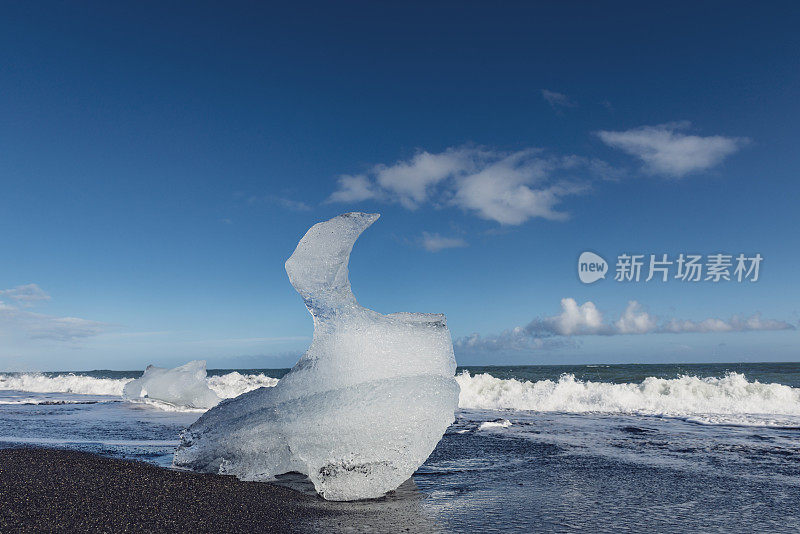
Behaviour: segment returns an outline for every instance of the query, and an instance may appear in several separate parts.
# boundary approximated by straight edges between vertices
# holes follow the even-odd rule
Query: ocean
[[[456,372],[461,391],[456,419],[426,463],[396,493],[375,501],[319,504],[377,517],[401,517],[409,531],[466,531],[619,532],[751,531],[800,532],[800,363],[707,364],[463,367]],[[0,447],[31,445],[75,449],[169,466],[181,431],[198,418],[203,411],[159,402],[125,402],[121,397],[124,385],[143,371],[101,371],[27,374],[0,372]],[[207,382],[220,398],[229,398],[258,387],[273,387],[289,369],[209,369]],[[309,483],[289,475],[278,482],[309,493]]]

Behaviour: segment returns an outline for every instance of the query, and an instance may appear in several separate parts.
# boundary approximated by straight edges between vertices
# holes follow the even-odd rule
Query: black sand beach
[[[27,448],[0,450],[0,532],[179,532],[286,532],[302,530],[298,522],[318,519],[327,512],[313,508],[312,503],[318,499],[275,485],[240,481],[232,477],[200,474],[168,470],[140,462],[111,459],[81,452]]]
[[[243,482],[233,477],[170,470],[139,461],[119,460],[83,452],[37,448],[0,449],[0,532],[208,532],[435,532],[440,528],[420,510],[421,494],[410,480],[386,497],[369,501],[329,502],[318,497],[305,477],[289,477],[283,482],[298,490],[267,483]]]

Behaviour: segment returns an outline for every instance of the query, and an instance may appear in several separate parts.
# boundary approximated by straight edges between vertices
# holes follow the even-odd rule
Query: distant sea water
[[[460,405],[455,421],[429,459],[397,494],[374,502],[329,504],[388,515],[402,506],[406,524],[412,531],[568,531],[615,532],[626,529],[637,532],[734,531],[800,532],[800,363],[530,366],[459,367]],[[181,430],[197,419],[202,411],[160,403],[122,401],[122,387],[143,371],[99,371],[26,374],[0,372],[0,446],[39,445],[85,450],[118,457],[134,458],[169,467]],[[257,387],[273,387],[289,369],[221,369],[208,371],[208,385],[222,398],[233,397]]]

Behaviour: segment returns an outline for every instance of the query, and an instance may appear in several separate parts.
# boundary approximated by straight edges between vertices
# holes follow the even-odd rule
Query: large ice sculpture
[[[220,403],[184,432],[173,465],[203,471],[234,475],[243,480],[262,481],[292,471],[306,474],[323,497],[332,500],[352,500],[378,497],[398,487],[425,461],[453,420],[460,390],[454,378],[456,364],[444,314],[399,313],[384,315],[360,306],[351,291],[348,275],[349,255],[358,236],[378,218],[379,214],[349,213],[311,227],[286,263],[287,275],[315,320],[312,345],[290,372],[273,388],[261,388]]]
[[[146,399],[169,403],[176,406],[203,409],[207,409],[216,405],[220,400],[214,391],[210,389],[206,381],[206,361],[196,360],[172,369],[161,368],[149,365],[139,379],[133,380],[125,385],[123,391],[123,398],[131,401]]]

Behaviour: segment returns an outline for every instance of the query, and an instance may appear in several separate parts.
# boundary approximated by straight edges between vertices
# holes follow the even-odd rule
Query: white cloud
[[[563,298],[561,302],[561,311],[559,315],[534,319],[528,325],[507,330],[500,334],[483,337],[477,334],[456,340],[455,345],[459,349],[502,351],[526,350],[536,348],[556,348],[570,343],[547,342],[551,338],[571,338],[575,336],[601,335],[605,336],[620,335],[670,334],[794,330],[794,326],[788,322],[776,320],[764,320],[758,313],[746,318],[733,317],[728,320],[713,318],[698,321],[671,319],[660,324],[657,318],[644,311],[638,302],[630,301],[618,320],[610,324],[605,322],[602,314],[593,302],[589,301],[579,305],[573,298]]]
[[[621,316],[619,320],[614,323],[614,332],[621,334],[643,334],[655,331],[656,327],[656,319],[641,309],[641,305],[635,301],[630,301],[626,309]]]
[[[532,218],[542,218],[550,220],[565,220],[570,216],[565,212],[557,211],[556,207],[564,196],[578,194],[586,189],[582,186],[561,182],[547,184],[546,180],[551,172],[564,167],[564,160],[538,158],[539,150],[528,149],[504,155],[486,165],[478,171],[458,177],[452,202],[466,210],[475,212],[479,217],[510,225],[518,225]]]
[[[552,349],[575,345],[572,336],[608,333],[608,327],[603,321],[603,316],[591,301],[580,305],[572,298],[563,298],[561,302],[562,313],[556,316],[535,319],[523,327],[519,326],[496,335],[482,336],[476,333],[464,338],[458,339],[453,343],[457,349],[472,351],[510,351]]]
[[[562,313],[557,316],[545,319],[544,322],[552,327],[552,332],[561,335],[567,335],[598,334],[606,328],[603,322],[603,316],[592,302],[587,302],[581,305],[571,298],[565,298],[561,300]]]
[[[749,141],[745,138],[727,137],[717,135],[704,137],[680,132],[692,126],[688,121],[654,126],[645,126],[624,131],[600,131],[596,133],[605,144],[641,159],[647,171],[656,174],[679,178],[689,174],[707,170],[721,163],[724,159],[737,151]]]
[[[548,102],[553,108],[560,107],[575,107],[577,104],[568,97],[567,95],[546,89],[542,89],[541,93],[544,100]]]
[[[106,331],[109,325],[100,322],[72,317],[63,317],[53,316],[21,309],[19,305],[28,306],[50,299],[49,295],[35,284],[30,284],[7,290],[0,290],[0,295],[17,301],[13,304],[0,301],[0,336],[8,338],[22,337],[29,339],[47,339],[61,341],[71,341],[97,335]]]
[[[458,238],[445,237],[435,233],[423,232],[421,240],[422,247],[431,252],[436,252],[450,248],[459,248],[468,246],[467,242],[464,239]]]
[[[441,153],[420,152],[408,160],[396,162],[392,165],[377,165],[364,174],[341,176],[338,180],[338,189],[328,198],[327,202],[355,202],[369,200],[396,202],[409,209],[415,209],[426,203],[455,206],[485,219],[509,225],[519,225],[532,218],[563,220],[569,217],[568,213],[559,210],[558,206],[564,197],[585,192],[589,187],[555,175],[560,173],[584,170],[591,175],[604,166],[595,161],[576,157],[557,158],[544,156],[541,150],[529,148],[510,152],[505,152],[478,147],[449,148]]]
[[[457,149],[452,148],[438,154],[432,154],[428,152],[419,152],[410,161],[400,161],[391,166],[381,165],[376,166],[374,170],[375,178],[378,185],[393,194],[403,206],[409,209],[415,209],[429,198],[430,188],[448,178],[475,168],[476,164],[473,160],[481,156],[481,152],[463,148]]]

